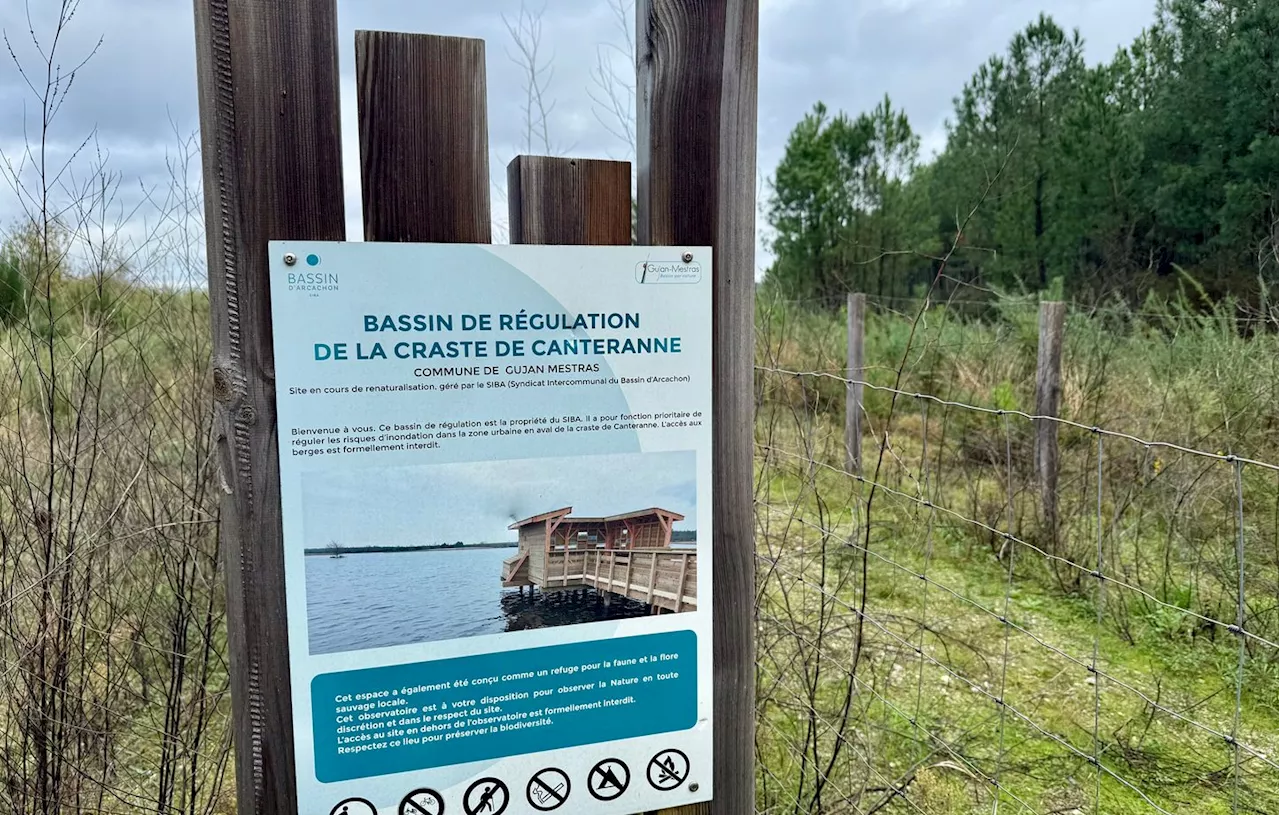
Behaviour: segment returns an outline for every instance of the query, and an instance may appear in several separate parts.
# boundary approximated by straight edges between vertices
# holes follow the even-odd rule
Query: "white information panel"
[[[544,812],[630,814],[712,798],[712,668],[711,252],[704,247],[577,247],[298,242],[271,243],[271,285],[288,621],[299,806],[306,815],[494,815]]]

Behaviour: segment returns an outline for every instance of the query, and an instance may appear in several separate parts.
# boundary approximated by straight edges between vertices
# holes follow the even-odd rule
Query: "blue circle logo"
[[[306,258],[306,262],[308,265],[313,267],[319,265],[320,261],[320,257],[316,254],[309,254]]]

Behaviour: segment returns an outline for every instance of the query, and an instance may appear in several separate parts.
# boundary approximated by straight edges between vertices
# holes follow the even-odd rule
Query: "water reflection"
[[[634,618],[649,615],[649,607],[645,603],[613,595],[608,606],[604,603],[602,594],[591,588],[564,591],[540,592],[510,590],[503,593],[500,601],[506,632],[591,622]]]

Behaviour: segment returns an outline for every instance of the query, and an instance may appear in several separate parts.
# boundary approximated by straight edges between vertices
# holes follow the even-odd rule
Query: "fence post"
[[[716,608],[713,616],[714,800],[710,806],[687,807],[687,814],[743,815],[754,812],[754,620],[755,566],[753,494],[753,352],[758,34],[758,0],[637,0],[637,237],[639,244],[713,246],[713,454],[715,458],[713,559]]]
[[[269,239],[342,240],[345,236],[338,93],[337,19],[334,0],[279,0],[273,3],[194,0],[213,353],[214,428],[219,451],[223,492],[219,533],[226,561],[228,642],[237,804],[239,815],[297,812],[286,617],[273,349],[269,297]]]
[[[1055,418],[1059,416],[1061,393],[1061,356],[1065,315],[1065,302],[1042,302],[1039,311],[1039,333],[1036,374],[1035,415]],[[1041,522],[1051,544],[1056,546],[1057,532],[1058,426],[1056,421],[1047,418],[1035,420],[1035,439],[1034,460],[1041,502]]]
[[[849,293],[848,298],[847,313],[847,370],[845,432],[846,447],[845,468],[847,473],[860,475],[862,470],[862,433],[865,325],[864,327],[865,293]]]

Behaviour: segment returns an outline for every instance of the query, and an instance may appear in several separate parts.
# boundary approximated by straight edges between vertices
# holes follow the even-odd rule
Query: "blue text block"
[[[316,778],[327,783],[683,730],[697,724],[697,636],[691,631],[675,632],[600,640],[318,675],[311,684]]]

